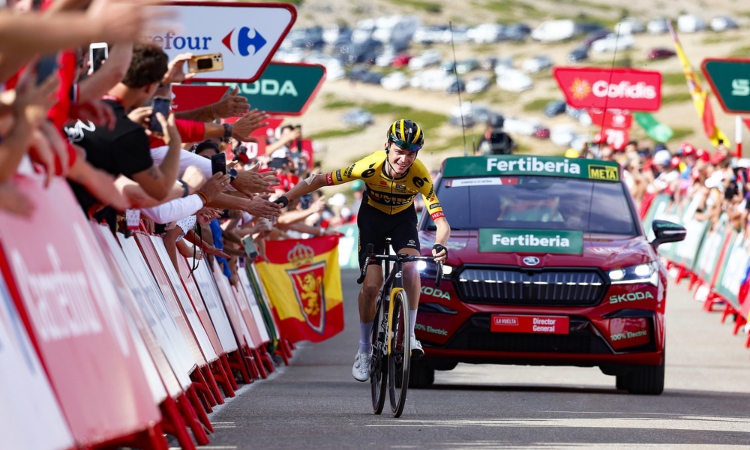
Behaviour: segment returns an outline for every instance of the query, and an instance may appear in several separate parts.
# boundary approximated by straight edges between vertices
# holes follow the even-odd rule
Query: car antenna
[[[462,104],[460,90],[460,80],[458,76],[457,70],[457,66],[453,34],[452,25],[452,21],[449,21],[449,26],[453,56],[453,61],[454,63],[453,70],[456,80],[456,90],[458,95],[459,105],[459,110],[461,121],[461,125],[463,137],[464,151],[464,156],[468,156],[466,137]]]

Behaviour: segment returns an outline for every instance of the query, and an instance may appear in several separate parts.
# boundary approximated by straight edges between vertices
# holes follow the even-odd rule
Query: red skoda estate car
[[[421,264],[422,288],[416,331],[426,355],[413,365],[410,385],[421,388],[432,384],[435,370],[452,370],[459,362],[499,364],[597,366],[606,374],[616,376],[616,387],[635,394],[662,394],[664,382],[666,273],[655,248],[662,243],[684,240],[685,228],[670,222],[656,220],[653,226],[655,239],[649,243],[616,163],[593,160],[521,155],[497,155],[445,159],[435,189],[452,229],[443,282],[435,287],[436,264]],[[419,227],[425,256],[434,242],[435,227],[428,214],[423,214]]]

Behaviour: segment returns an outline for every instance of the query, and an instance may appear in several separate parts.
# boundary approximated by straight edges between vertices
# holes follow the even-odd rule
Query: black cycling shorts
[[[357,221],[359,232],[358,250],[360,269],[364,264],[364,253],[368,243],[373,243],[375,254],[385,254],[386,238],[391,237],[391,245],[395,252],[408,248],[420,250],[417,228],[417,215],[413,204],[405,210],[392,215],[387,214],[372,207],[363,202],[358,212]]]

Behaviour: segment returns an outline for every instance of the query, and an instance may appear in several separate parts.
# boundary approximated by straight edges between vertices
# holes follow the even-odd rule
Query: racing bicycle
[[[392,415],[399,418],[404,409],[409,381],[411,352],[409,313],[409,302],[403,286],[402,272],[404,263],[416,261],[434,261],[433,257],[416,256],[407,254],[389,255],[373,255],[374,244],[367,244],[366,249],[366,258],[358,284],[364,281],[369,264],[373,261],[385,261],[385,280],[379,292],[371,341],[373,348],[370,370],[370,379],[373,410],[375,414],[380,414],[384,408],[386,387],[388,391]],[[439,263],[435,282],[438,287],[442,279],[442,263]],[[390,248],[390,239],[386,239],[386,248]]]

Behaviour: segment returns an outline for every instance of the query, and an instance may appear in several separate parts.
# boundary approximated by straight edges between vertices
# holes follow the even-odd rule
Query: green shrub
[[[542,111],[545,106],[551,101],[556,100],[552,98],[539,98],[527,103],[523,105],[523,110],[527,112],[537,112]]]

